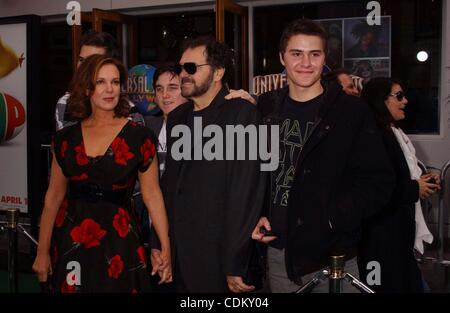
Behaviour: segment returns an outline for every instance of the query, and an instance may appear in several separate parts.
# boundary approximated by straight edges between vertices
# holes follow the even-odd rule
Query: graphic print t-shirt
[[[278,169],[272,173],[272,212],[270,212],[270,216],[272,231],[278,235],[278,239],[271,242],[271,246],[280,249],[284,248],[286,243],[287,229],[287,210],[289,194],[294,178],[297,162],[301,152],[307,139],[311,134],[320,106],[322,95],[305,102],[296,102],[288,96],[281,113],[280,132],[280,160]]]
[[[160,173],[160,177],[164,173],[165,167],[165,163],[167,151],[167,144],[166,125],[166,121],[164,120],[163,124],[160,131],[158,138],[158,145],[157,150],[159,165]]]

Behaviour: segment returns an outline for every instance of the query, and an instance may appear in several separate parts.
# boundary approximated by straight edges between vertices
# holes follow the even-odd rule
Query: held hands
[[[228,288],[229,288],[231,292],[235,293],[250,292],[252,291],[256,288],[253,286],[246,285],[243,281],[242,277],[238,276],[227,276],[227,280]]]
[[[252,233],[252,239],[253,239],[266,244],[276,239],[278,237],[274,236],[269,236],[265,234],[265,233],[261,231],[264,229],[271,232],[271,228],[270,223],[266,217],[261,217],[257,224]]]
[[[45,253],[39,253],[38,251],[38,253],[32,267],[33,271],[37,273],[38,278],[39,282],[46,282],[50,273],[51,276],[52,272],[49,252]]]
[[[418,180],[419,188],[419,194],[421,199],[425,199],[427,198],[437,191],[441,190],[440,184],[440,180],[439,175],[431,173],[430,174],[422,175],[420,179]]]
[[[170,249],[162,249],[162,251],[158,249],[151,249],[151,259],[152,269],[151,276],[155,275],[157,272],[160,277],[160,281],[157,283],[159,284],[172,282],[172,271],[171,264]]]
[[[230,100],[234,98],[241,98],[250,102],[253,104],[256,104],[256,100],[246,91],[242,89],[238,90],[236,90],[230,89],[230,93],[226,96],[225,95],[225,99]]]

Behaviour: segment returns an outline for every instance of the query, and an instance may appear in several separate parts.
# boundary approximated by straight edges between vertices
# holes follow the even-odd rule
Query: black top
[[[288,202],[288,237],[286,241],[285,254],[287,274],[291,280],[296,281],[302,276],[328,266],[330,255],[343,254],[349,259],[354,255],[358,242],[362,219],[370,217],[380,211],[389,200],[394,186],[394,174],[373,117],[366,104],[359,98],[346,95],[337,83],[323,81],[324,99],[319,110],[319,120],[298,158],[297,164]],[[266,124],[282,124],[281,114],[289,91],[288,87],[261,95],[258,100],[258,107]],[[265,211],[269,210],[265,204]]]
[[[131,201],[133,191],[138,171],[145,172],[149,167],[155,155],[155,144],[156,140],[152,131],[129,120],[111,143],[105,154],[93,158],[86,154],[80,123],[64,128],[56,134],[53,144],[55,158],[69,184],[68,193],[59,210],[55,220],[52,242],[52,284],[56,292],[148,292],[150,288],[150,274],[140,229]],[[79,262],[81,270],[81,285],[69,285],[66,280],[68,271],[67,264],[72,261]]]
[[[177,290],[183,292],[228,292],[226,276],[246,276],[249,258],[253,243],[251,234],[260,217],[265,189],[264,172],[260,172],[260,160],[208,160],[204,158],[200,160],[175,160],[173,153],[167,153],[166,168],[161,184],[168,216],[173,262],[176,268],[174,278]],[[254,105],[242,99],[225,100],[224,98],[228,93],[226,89],[222,89],[206,109],[194,113],[202,115],[202,126],[216,125],[220,127],[224,135],[227,125],[258,126],[260,122],[260,117]],[[185,125],[193,115],[194,104],[190,101],[179,106],[170,113],[167,120],[167,148],[169,152],[179,138],[170,136],[173,128],[180,124]],[[250,141],[246,139],[245,146],[250,147]],[[237,140],[232,147],[237,151]]]
[[[380,285],[370,286],[378,293],[412,293],[423,292],[421,274],[414,256],[414,248],[416,228],[415,217],[415,202],[419,200],[419,186],[417,181],[412,179],[403,151],[395,136],[390,129],[382,130],[383,142],[396,175],[396,181],[395,188],[388,203],[382,209],[379,213],[364,221],[362,229],[362,239],[360,243],[358,254],[358,261],[360,269],[360,276],[364,281],[369,278],[370,266],[367,270],[368,263],[375,261],[379,263],[382,271]]]
[[[271,214],[271,221],[272,231],[278,235],[278,239],[270,243],[272,247],[280,249],[284,248],[287,234],[287,208],[289,195],[294,177],[298,158],[302,150],[304,145],[311,133],[319,110],[321,101],[323,97],[320,95],[315,98],[305,102],[298,102],[286,96],[285,104],[281,113],[280,134],[280,161],[277,170],[273,173],[272,184],[272,189],[274,192],[272,196],[272,210],[276,210],[276,214]]]

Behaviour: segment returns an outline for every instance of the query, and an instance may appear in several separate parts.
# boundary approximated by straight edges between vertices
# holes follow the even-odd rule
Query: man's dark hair
[[[306,19],[298,19],[291,22],[283,31],[282,35],[280,39],[279,50],[282,54],[285,52],[289,41],[291,37],[301,34],[306,35],[313,36],[317,36],[321,38],[323,42],[324,52],[328,51],[327,50],[327,40],[328,36],[326,31],[322,25],[318,22],[312,20]]]
[[[81,36],[80,47],[85,46],[91,46],[100,47],[105,49],[106,56],[115,58],[120,59],[120,52],[118,47],[116,41],[113,36],[108,33],[104,32],[98,32],[90,30]]]
[[[159,77],[160,76],[165,73],[170,73],[172,76],[172,78],[179,75],[179,72],[178,74],[174,63],[166,63],[156,69],[153,76],[153,85],[154,91],[156,88],[156,83]]]
[[[225,72],[222,79],[222,83],[229,83],[233,74],[234,70],[235,60],[235,56],[234,51],[225,44],[217,41],[214,37],[210,36],[201,36],[194,38],[189,38],[184,41],[181,46],[181,54],[183,54],[187,49],[191,49],[203,46],[205,46],[206,55],[206,59],[207,63],[211,65],[213,69],[224,68]]]
[[[391,123],[395,122],[392,116],[385,103],[385,101],[388,97],[392,90],[392,86],[396,84],[401,85],[400,81],[391,78],[381,77],[373,78],[364,86],[361,94],[361,98],[366,101],[370,108],[374,114],[376,122],[379,128],[384,129],[390,129]]]
[[[347,69],[341,68],[339,68],[332,71],[325,74],[324,74],[323,78],[330,81],[338,81],[338,76],[342,74],[345,74],[350,76],[351,74]]]

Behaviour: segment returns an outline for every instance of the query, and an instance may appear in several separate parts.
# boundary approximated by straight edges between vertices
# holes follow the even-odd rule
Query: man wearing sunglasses
[[[169,218],[171,243],[173,248],[174,281],[177,292],[245,292],[254,290],[254,286],[244,282],[251,251],[251,232],[259,217],[264,194],[264,183],[259,160],[236,160],[214,159],[210,161],[203,158],[191,160],[175,158],[171,149],[175,141],[179,139],[172,131],[176,126],[185,125],[195,134],[194,123],[201,118],[203,130],[208,126],[219,126],[225,134],[226,125],[237,126],[259,125],[260,120],[256,107],[248,101],[238,98],[229,100],[225,99],[229,92],[225,86],[232,74],[233,52],[225,45],[210,37],[200,37],[186,40],[181,48],[182,56],[177,67],[181,81],[181,95],[190,100],[169,113],[167,120],[167,147],[166,166],[161,185]],[[250,141],[246,137],[244,142],[247,147]],[[210,138],[203,138],[203,145]],[[195,150],[195,145],[188,150]]]

